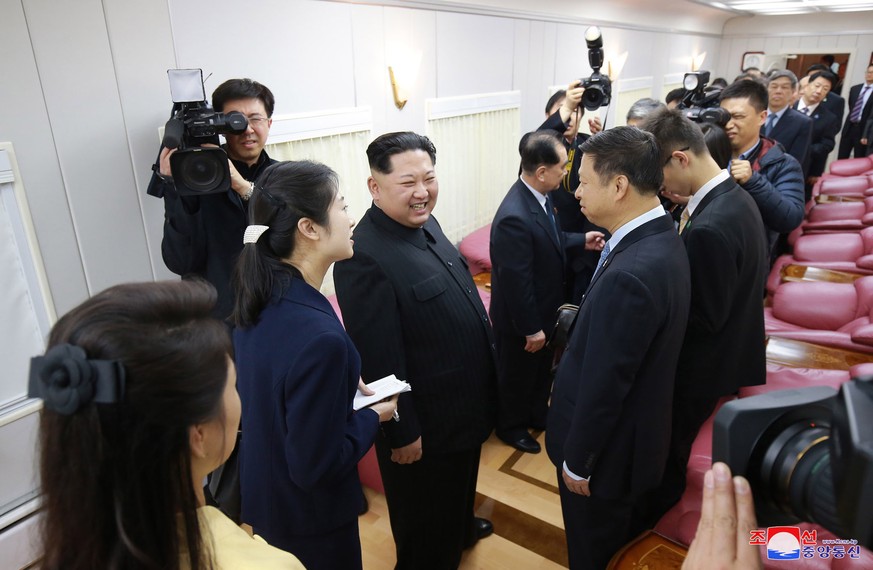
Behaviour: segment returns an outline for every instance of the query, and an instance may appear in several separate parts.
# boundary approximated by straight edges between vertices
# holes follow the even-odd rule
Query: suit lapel
[[[693,228],[693,222],[698,216],[715,198],[728,192],[734,187],[735,183],[730,177],[717,185],[710,191],[706,195],[697,206],[689,219],[689,221],[684,231],[680,234],[684,241],[687,240],[687,236]]]
[[[522,181],[519,181],[519,185],[518,190],[532,215],[534,220],[546,233],[551,241],[563,258],[563,251],[557,234],[546,214],[543,208]],[[547,199],[547,207],[550,202]]]

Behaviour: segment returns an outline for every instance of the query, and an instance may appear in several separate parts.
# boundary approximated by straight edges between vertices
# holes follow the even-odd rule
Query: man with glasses
[[[691,308],[677,368],[674,391],[670,451],[661,486],[648,494],[642,526],[651,527],[680,499],[685,489],[687,464],[693,442],[701,426],[712,413],[721,397],[735,393],[740,386],[764,384],[765,380],[764,322],[761,301],[768,269],[767,241],[763,222],[755,202],[710,155],[701,129],[676,110],[649,115],[639,127],[654,135],[661,153],[665,190],[676,195],[691,197],[680,221],[680,234],[688,256],[691,273]]]
[[[180,197],[175,190],[170,165],[170,157],[177,149],[162,149],[159,158],[160,172],[155,174],[161,187],[165,208],[164,236],[162,242],[162,256],[167,267],[180,276],[197,275],[206,279],[218,290],[218,301],[212,315],[221,319],[229,318],[233,305],[233,294],[229,285],[235,264],[243,245],[243,236],[247,223],[248,201],[253,191],[253,182],[264,169],[275,161],[269,157],[264,149],[271,125],[275,100],[272,92],[265,86],[252,79],[228,79],[213,92],[212,103],[215,111],[225,113],[236,111],[247,117],[248,127],[242,134],[225,134],[226,143],[223,147],[229,158],[231,189],[222,194]]]

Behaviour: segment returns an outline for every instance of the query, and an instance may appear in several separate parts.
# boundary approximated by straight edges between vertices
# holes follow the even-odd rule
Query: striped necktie
[[[592,276],[592,278],[597,275],[599,271],[604,264],[609,254],[610,250],[609,242],[607,242],[602,251],[597,265],[595,271]]]
[[[860,121],[864,105],[864,98],[867,91],[871,86],[866,84],[860,91],[857,99],[851,113],[850,118],[850,122],[855,123]]]

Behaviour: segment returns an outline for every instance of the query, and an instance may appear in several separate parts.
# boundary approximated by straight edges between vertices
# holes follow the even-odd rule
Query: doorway
[[[818,63],[826,63],[823,59],[833,57],[834,63],[833,67],[837,67],[836,73],[840,79],[832,91],[841,96],[842,87],[848,64],[850,53],[838,53],[828,52],[826,53],[810,53],[798,54],[793,57],[789,57],[786,65],[787,69],[793,72],[799,78],[805,76],[809,66]]]

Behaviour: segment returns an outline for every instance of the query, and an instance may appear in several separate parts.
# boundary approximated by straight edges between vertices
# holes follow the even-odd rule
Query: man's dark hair
[[[519,150],[521,157],[521,167],[523,172],[530,174],[534,173],[540,165],[546,165],[551,166],[559,163],[560,159],[558,153],[558,148],[563,146],[560,134],[555,131],[549,130],[537,131],[525,134],[520,141]]]
[[[705,142],[710,154],[720,168],[726,169],[732,158],[732,149],[729,138],[722,127],[713,123],[705,122],[699,125],[704,137]]]
[[[718,87],[723,88],[727,86],[728,84],[725,78],[721,77],[717,77],[710,82],[710,86],[713,87]]]
[[[420,150],[424,151],[430,156],[432,163],[436,164],[436,148],[428,137],[412,132],[394,132],[381,135],[371,142],[366,151],[370,168],[375,171],[384,174],[392,173],[391,156],[405,152]]]
[[[224,105],[228,102],[234,100],[256,98],[260,100],[263,104],[268,117],[272,117],[274,109],[275,101],[273,94],[266,86],[248,78],[227,80],[216,88],[212,95],[212,105],[215,110],[219,112],[223,112]]]
[[[831,90],[835,87],[838,81],[838,77],[833,73],[829,71],[820,71],[815,73],[808,78],[810,83],[820,78],[822,78],[827,81],[831,84]]]
[[[807,75],[815,71],[830,71],[830,68],[828,66],[821,63],[817,63],[810,65],[807,69]]]
[[[742,81],[752,81],[757,82],[763,84],[763,81],[761,77],[748,73],[744,72],[734,78],[734,83]]]
[[[706,155],[707,149],[703,134],[698,126],[685,116],[681,111],[673,110],[661,110],[648,115],[638,127],[654,136],[660,151],[660,163],[664,164],[675,150],[689,149],[695,155]]]
[[[828,55],[822,55],[821,60],[825,62],[829,65],[833,65],[835,61],[835,57],[830,54],[826,54]]]
[[[652,134],[635,127],[621,126],[603,131],[590,138],[578,148],[592,159],[593,169],[601,180],[618,175],[625,175],[633,187],[642,195],[657,195],[663,181],[663,171],[659,148]]]
[[[668,92],[665,98],[665,102],[668,104],[674,101],[681,101],[684,97],[686,93],[685,89],[680,87],[672,90]]]
[[[553,106],[560,100],[564,99],[566,96],[566,90],[560,89],[554,93],[548,100],[545,107],[545,111],[546,115],[551,115],[550,111]]]
[[[729,99],[739,99],[746,98],[754,109],[758,112],[766,110],[768,106],[768,92],[766,87],[757,81],[738,81],[723,89],[718,101],[723,101]]]

